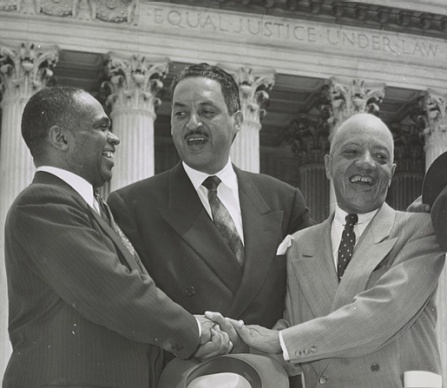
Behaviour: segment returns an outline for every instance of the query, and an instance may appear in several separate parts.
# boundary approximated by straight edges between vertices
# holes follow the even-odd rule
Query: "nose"
[[[376,166],[374,159],[369,151],[366,150],[366,151],[362,153],[362,154],[358,160],[358,165],[362,167],[365,171],[369,171],[375,168]]]
[[[192,113],[187,123],[186,124],[186,128],[189,130],[195,130],[201,126],[202,124],[199,119],[197,114],[193,113]]]
[[[112,144],[114,145],[118,145],[120,143],[120,139],[114,134],[112,132],[108,131],[107,141]]]

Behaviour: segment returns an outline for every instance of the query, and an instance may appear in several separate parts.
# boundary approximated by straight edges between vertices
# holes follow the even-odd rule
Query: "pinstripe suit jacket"
[[[9,330],[13,351],[4,377],[3,388],[56,387],[110,387],[137,388],[148,387],[158,375],[156,362],[161,353],[155,344],[182,357],[188,357],[197,347],[199,342],[198,327],[195,318],[157,289],[146,271],[138,268],[134,258],[126,249],[118,236],[85,202],[77,192],[59,178],[44,172],[37,172],[32,184],[21,193],[10,208],[6,223],[5,256],[8,281],[9,303]]]
[[[391,388],[403,386],[403,373],[407,370],[425,370],[441,373],[435,330],[436,320],[435,295],[439,276],[443,267],[445,257],[436,241],[429,214],[396,212],[384,203],[357,243],[352,260],[339,285],[333,260],[330,233],[332,217],[323,223],[295,234],[293,244],[287,253],[288,263],[288,287],[284,320],[278,323],[277,329],[287,327],[282,333],[292,363],[300,363],[304,371],[307,387],[314,388],[325,382],[324,387],[337,388]]]

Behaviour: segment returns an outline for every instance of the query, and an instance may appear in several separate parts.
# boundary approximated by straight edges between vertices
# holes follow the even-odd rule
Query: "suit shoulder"
[[[26,205],[31,203],[36,204],[40,203],[45,204],[64,202],[69,198],[70,199],[76,198],[76,193],[73,189],[50,184],[40,183],[33,183],[21,191],[12,204],[16,206],[21,206]]]
[[[413,212],[396,211],[395,223],[394,228],[404,231],[406,230],[411,231],[419,231],[419,232],[424,230],[428,233],[434,233],[430,213],[418,212],[411,213]]]
[[[257,187],[264,188],[271,191],[276,192],[283,192],[290,193],[297,192],[301,193],[299,189],[285,182],[266,174],[257,173],[253,173],[245,171],[240,171],[239,175],[242,179],[247,178],[251,180]]]
[[[146,178],[130,184],[114,191],[114,192],[123,197],[136,194],[142,192],[146,193],[153,188],[159,189],[164,186],[168,184],[169,180],[170,170],[160,173],[148,178]]]

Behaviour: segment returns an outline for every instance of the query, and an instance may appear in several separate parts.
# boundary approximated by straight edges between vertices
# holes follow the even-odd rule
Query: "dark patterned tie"
[[[356,236],[354,230],[354,225],[358,222],[358,218],[357,214],[349,214],[345,217],[346,221],[345,227],[343,231],[340,245],[338,251],[338,257],[337,272],[339,281],[340,281],[352,257],[355,245],[356,240]]]
[[[138,254],[131,243],[125,235],[124,233],[114,220],[113,216],[109,207],[104,201],[101,196],[95,194],[95,199],[99,206],[100,211],[100,215],[108,224],[118,235],[122,241],[125,246],[135,259],[141,271],[144,273],[147,272],[142,264]]]
[[[213,218],[214,223],[223,237],[227,242],[230,248],[235,255],[239,263],[243,266],[244,256],[244,246],[232,218],[230,214],[217,195],[217,189],[221,181],[217,176],[210,176],[201,184],[208,189],[208,198]]]

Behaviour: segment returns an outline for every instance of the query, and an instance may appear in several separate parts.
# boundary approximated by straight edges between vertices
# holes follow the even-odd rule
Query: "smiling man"
[[[293,244],[287,253],[288,286],[284,318],[271,330],[235,321],[231,322],[247,344],[256,349],[269,353],[282,353],[281,358],[293,373],[293,367],[303,368],[307,387],[317,387],[321,384],[333,388],[360,387],[402,387],[404,371],[415,370],[442,373],[436,338],[436,316],[435,295],[445,256],[436,240],[429,213],[407,213],[395,211],[384,202],[395,168],[393,161],[393,139],[389,130],[381,120],[371,114],[358,114],[345,121],[336,132],[331,143],[330,153],[325,159],[327,176],[333,181],[337,202],[336,211],[324,223],[293,234]],[[215,320],[223,319],[216,314]]]
[[[200,64],[187,67],[173,78],[172,89],[171,135],[181,160],[174,168],[111,193],[108,200],[116,221],[130,239],[157,285],[171,298],[192,313],[201,314],[208,310],[219,311],[230,317],[270,327],[282,316],[286,289],[286,264],[284,254],[278,254],[278,247],[285,236],[312,224],[301,193],[298,189],[269,176],[242,171],[230,162],[230,148],[243,120],[238,87],[232,76],[217,66]]]
[[[9,309],[9,332],[13,350],[3,381],[3,388],[24,387],[111,387],[130,388],[155,387],[160,371],[161,348],[183,358],[222,349],[228,341],[227,336],[210,333],[210,323],[204,321],[200,331],[197,319],[159,290],[141,264],[134,250],[120,233],[100,199],[94,195],[94,191],[112,178],[113,156],[119,140],[109,129],[111,123],[100,103],[85,91],[73,88],[59,87],[44,89],[36,93],[25,106],[22,121],[22,135],[31,152],[37,169],[33,182],[21,192],[10,208],[5,227],[5,258],[8,283]]]

